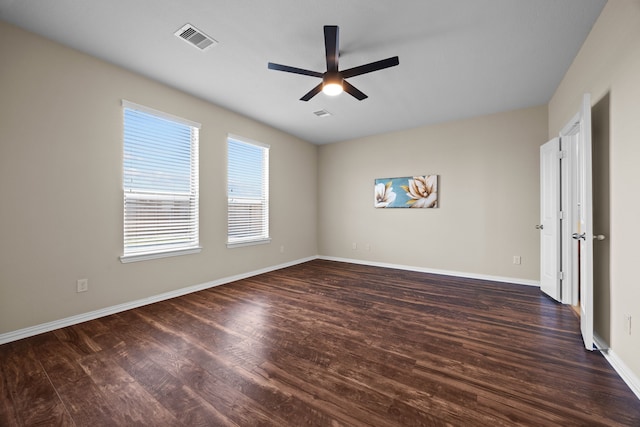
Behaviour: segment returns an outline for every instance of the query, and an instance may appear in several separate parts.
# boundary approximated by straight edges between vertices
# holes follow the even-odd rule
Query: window
[[[227,140],[228,146],[228,181],[227,185],[228,205],[228,229],[227,246],[231,247],[270,242],[269,231],[269,191],[268,187],[269,177],[269,146],[234,136],[229,136]]]
[[[121,261],[126,262],[199,252],[198,183],[198,141],[200,124],[122,100],[124,119],[123,185],[124,191],[124,251]]]

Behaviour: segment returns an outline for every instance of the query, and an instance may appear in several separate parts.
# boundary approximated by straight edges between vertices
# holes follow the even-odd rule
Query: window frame
[[[200,244],[199,203],[199,132],[202,124],[122,99],[123,144],[122,173],[123,209],[123,239],[122,243],[123,253],[119,258],[122,263],[134,262],[174,256],[199,253],[202,248]],[[189,166],[189,190],[180,192],[176,190],[171,191],[166,188],[153,190],[129,187],[125,181],[125,177],[127,173],[126,156],[127,149],[126,138],[126,114],[127,110],[143,113],[177,124],[190,127]],[[192,232],[185,232],[184,236],[192,236],[183,244],[176,244],[172,246],[166,241],[146,250],[135,250],[135,246],[127,246],[127,201],[136,200],[151,200],[155,199],[169,203],[173,202],[188,201],[188,228]],[[167,218],[171,221],[171,216],[158,216],[158,218]],[[167,169],[158,169],[166,174]],[[135,232],[128,236],[133,236]]]
[[[270,173],[269,167],[270,159],[270,145],[233,134],[228,134],[226,139],[227,157],[226,189],[227,197],[227,240],[226,244],[227,248],[233,248],[263,244],[267,244],[271,242],[270,231],[270,191],[269,187]],[[250,236],[239,238],[232,238],[230,231],[231,223],[230,219],[232,200],[230,193],[231,163],[229,143],[232,141],[250,146],[262,149],[262,174],[261,185],[263,192],[262,197],[255,199],[246,198],[243,200],[259,200],[262,207],[262,215],[263,219],[260,223],[261,233]]]

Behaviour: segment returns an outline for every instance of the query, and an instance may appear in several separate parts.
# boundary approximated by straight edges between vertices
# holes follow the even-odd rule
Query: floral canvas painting
[[[423,176],[418,176],[395,178],[385,178],[375,179],[374,190],[374,206],[377,208],[438,208],[438,175],[425,175]]]

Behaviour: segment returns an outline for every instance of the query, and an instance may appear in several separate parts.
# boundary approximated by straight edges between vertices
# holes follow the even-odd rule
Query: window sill
[[[247,240],[243,241],[231,242],[227,242],[226,246],[228,247],[226,248],[233,248],[258,245],[265,244],[267,244],[271,242],[271,238],[262,238],[264,239]]]
[[[172,250],[163,252],[143,253],[131,255],[122,255],[120,258],[121,263],[129,263],[156,259],[177,256],[200,253],[203,247],[195,247],[193,248],[184,249],[178,250]]]

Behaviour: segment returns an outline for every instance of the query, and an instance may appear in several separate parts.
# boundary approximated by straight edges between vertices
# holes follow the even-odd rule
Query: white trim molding
[[[611,348],[600,351],[609,363],[622,379],[629,387],[640,401],[640,378],[637,377],[617,355]]]
[[[160,294],[89,312],[41,324],[2,334],[0,334],[0,344],[15,341],[76,324],[132,309],[214,287],[288,267],[310,261],[316,259],[316,256],[300,259],[286,263],[249,272],[223,278],[201,284],[191,286]]]
[[[353,259],[323,256],[318,256],[319,259],[357,264],[396,269],[419,272],[434,274],[451,276],[507,283],[522,285],[539,287],[540,285],[539,281],[529,280],[525,279],[486,275],[473,273],[435,269],[396,264],[385,263]]]
[[[427,273],[492,281],[539,287],[539,282],[530,280],[452,271],[411,266],[326,256],[313,256],[265,268],[179,289],[165,293],[65,318],[6,333],[0,335],[0,344],[3,344],[62,328],[147,305],[240,280],[303,263],[317,259],[397,269]],[[611,349],[605,347],[602,340],[596,336],[599,349],[605,358],[638,398],[640,400],[640,380]]]
[[[169,292],[132,301],[61,319],[37,325],[6,333],[0,334],[0,344],[16,341],[21,339],[95,319],[169,299],[254,276],[288,267],[317,259],[398,269],[444,275],[518,284],[534,286],[539,286],[539,282],[531,281],[522,279],[491,276],[453,271],[440,270],[402,265],[324,256],[313,256],[257,270],[175,290]]]

